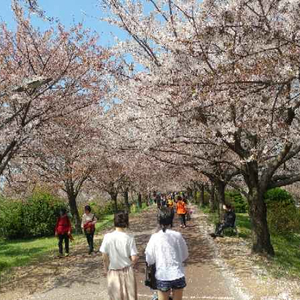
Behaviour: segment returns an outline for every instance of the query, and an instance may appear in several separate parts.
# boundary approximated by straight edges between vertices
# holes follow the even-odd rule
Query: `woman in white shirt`
[[[108,290],[109,300],[137,300],[137,285],[133,267],[136,263],[138,259],[138,254],[134,237],[126,233],[125,230],[129,225],[128,213],[124,212],[118,212],[114,217],[115,231],[105,235],[99,252],[102,252],[105,272],[107,272]]]
[[[97,220],[96,216],[92,213],[91,212],[91,207],[88,205],[86,205],[85,208],[85,213],[83,214],[81,226],[86,236],[89,248],[89,254],[92,254],[94,250],[94,241],[95,225],[97,221]]]
[[[147,245],[145,252],[148,265],[156,264],[156,272],[155,276],[157,281],[158,296],[160,300],[168,300],[171,290],[173,295],[173,300],[182,300],[183,294],[183,290],[186,286],[185,274],[184,273],[183,263],[188,257],[188,249],[185,241],[180,233],[169,229],[172,222],[172,217],[170,212],[168,209],[162,208],[159,213],[158,219],[161,226],[161,230],[151,236],[150,240]]]

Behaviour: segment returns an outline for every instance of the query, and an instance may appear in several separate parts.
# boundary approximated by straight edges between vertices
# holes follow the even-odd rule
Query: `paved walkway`
[[[190,256],[186,264],[186,276],[188,285],[184,293],[184,299],[210,299],[214,300],[248,299],[236,286],[232,276],[226,272],[222,267],[222,262],[215,257],[215,253],[211,242],[202,228],[196,211],[193,216],[193,220],[188,223],[188,227],[180,230],[178,220],[175,221],[175,230],[179,230],[183,233],[188,245]],[[32,300],[81,300],[85,299],[94,300],[108,300],[106,289],[106,280],[103,273],[100,254],[92,257],[84,254],[85,248],[77,249],[72,256],[66,259],[57,260],[55,269],[49,261],[49,269],[53,268],[53,274],[47,281],[43,280],[43,273],[41,273],[41,284],[37,287],[31,290],[31,295],[27,296],[16,290],[13,299]],[[132,220],[130,228],[136,237],[138,247],[141,257],[137,270],[139,300],[144,300],[151,299],[152,292],[143,284],[144,280],[144,271],[145,267],[143,253],[151,234],[156,228],[156,219],[154,208],[144,212]],[[6,300],[10,299],[8,295],[0,298]],[[63,272],[58,271],[63,267]]]

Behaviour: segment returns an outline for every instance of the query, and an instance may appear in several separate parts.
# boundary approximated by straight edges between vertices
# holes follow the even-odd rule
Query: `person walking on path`
[[[108,294],[110,300],[137,300],[137,284],[133,268],[138,260],[138,254],[134,237],[126,233],[125,230],[129,225],[129,220],[128,213],[124,212],[115,213],[114,219],[115,231],[111,233],[106,234],[101,245],[100,250],[102,254],[104,263],[104,269],[107,274]]]
[[[91,207],[88,205],[86,205],[85,208],[85,213],[83,214],[81,226],[86,236],[89,248],[89,254],[92,254],[94,250],[94,241],[95,225],[97,221],[97,220],[96,216],[92,213],[91,212]]]
[[[181,196],[178,196],[177,201],[176,207],[177,213],[180,218],[181,223],[180,227],[186,228],[186,219],[187,209],[186,204],[183,200]]]
[[[146,247],[145,251],[147,264],[151,265],[155,264],[156,269],[155,276],[157,282],[158,298],[160,300],[168,300],[172,290],[173,300],[182,300],[183,296],[183,290],[186,286],[185,274],[184,273],[183,263],[188,257],[188,249],[184,239],[180,233],[169,229],[172,221],[172,217],[169,209],[165,208],[162,208],[159,213],[159,223],[161,227],[160,231],[152,235]]]
[[[58,241],[59,252],[59,256],[62,257],[63,255],[63,240],[65,244],[65,255],[69,257],[69,240],[71,233],[71,223],[67,215],[67,213],[66,209],[61,209],[60,214],[60,215],[57,220],[57,222],[55,228],[55,236],[58,237],[59,243]]]
[[[170,195],[167,202],[167,206],[171,213],[172,222],[171,224],[171,228],[173,227],[174,213],[174,202],[171,197]]]

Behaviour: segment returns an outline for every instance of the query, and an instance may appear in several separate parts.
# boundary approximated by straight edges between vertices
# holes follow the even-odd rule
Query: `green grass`
[[[25,239],[11,240],[6,240],[0,239],[0,280],[3,275],[7,274],[10,269],[14,267],[18,267],[27,265],[39,260],[43,259],[45,257],[49,257],[49,254],[53,254],[58,251],[57,241],[57,237],[48,237],[46,238]],[[96,225],[96,233],[100,233],[104,230],[112,226],[113,226],[113,215],[107,215],[100,218]],[[84,235],[74,235],[75,240],[74,243],[77,244],[85,241]],[[138,214],[142,211],[149,208],[144,206],[141,208],[131,215],[134,215]]]
[[[107,228],[112,226],[113,224],[113,220],[114,216],[112,215],[107,215],[105,216],[100,218],[100,221],[96,223],[96,233],[98,233],[103,230]]]
[[[30,239],[26,239],[6,240],[0,239],[0,279],[2,274],[7,274],[10,269],[14,267],[18,267],[27,265],[39,260],[45,257],[49,257],[49,254],[53,254],[58,251],[57,238],[53,236],[54,237],[40,238]],[[112,226],[113,226],[113,215],[107,215],[100,218],[96,225],[96,233],[100,233],[104,230]],[[85,241],[84,235],[74,235],[75,240],[74,243],[77,244]],[[135,214],[140,213],[144,208],[138,210]]]
[[[46,256],[53,252],[56,252],[58,247],[57,244],[57,237],[48,237],[46,238],[25,239],[9,240],[0,240],[0,275],[6,271],[14,267],[18,267],[22,266],[27,265]],[[96,225],[97,232],[100,232],[108,227],[112,226],[113,222],[113,215],[108,215],[100,219],[100,220]],[[84,235],[74,235],[76,245],[84,240]]]
[[[272,235],[271,238],[272,242],[276,255],[272,260],[272,264],[268,264],[272,273],[276,277],[284,277],[282,276],[296,277],[300,278],[300,234],[290,234],[288,235]]]
[[[275,257],[268,260],[262,260],[261,264],[268,269],[269,272],[275,277],[295,277],[300,278],[300,234],[294,234],[289,234],[282,235],[276,234],[271,234],[271,239],[275,252]],[[248,214],[237,213],[237,220],[236,222],[240,238],[247,239],[251,239],[251,223]],[[218,219],[217,213],[210,213],[209,208],[205,207],[200,209],[205,213],[208,214],[209,220],[212,223],[217,223]]]
[[[6,271],[13,267],[17,267],[25,265],[34,260],[47,253],[57,248],[57,239],[54,237],[48,237],[50,238],[45,238],[22,240],[14,240],[12,241],[0,240],[0,274],[4,271]]]

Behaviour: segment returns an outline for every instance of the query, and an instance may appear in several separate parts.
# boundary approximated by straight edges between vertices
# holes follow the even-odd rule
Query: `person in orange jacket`
[[[186,228],[186,219],[187,209],[186,204],[183,200],[181,196],[178,196],[177,201],[176,208],[178,216],[179,215],[181,223],[180,227]]]
[[[60,216],[58,217],[57,222],[55,228],[55,235],[59,240],[58,244],[59,250],[59,256],[62,257],[63,255],[63,240],[65,243],[65,256],[69,256],[69,241],[71,233],[71,223],[67,215],[66,209],[62,208],[60,212]]]

